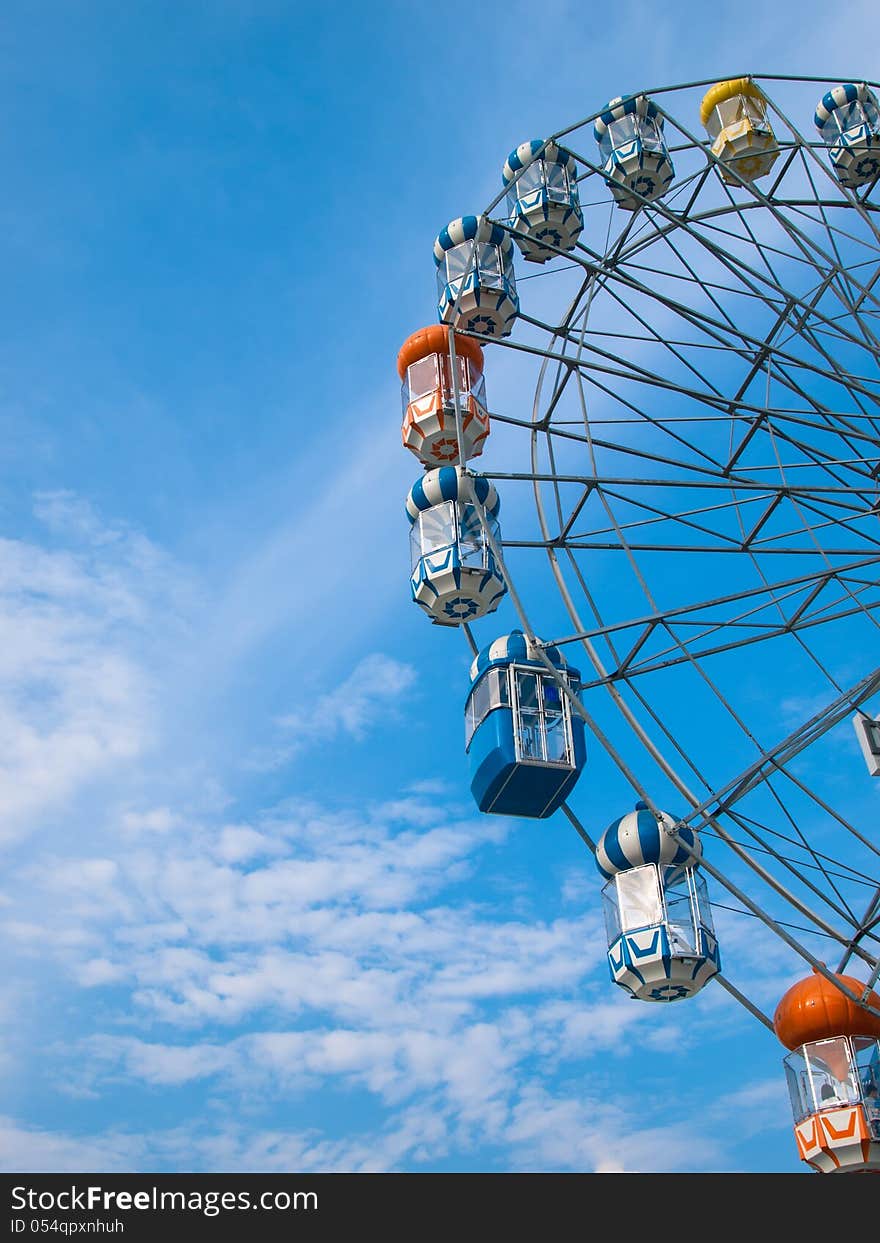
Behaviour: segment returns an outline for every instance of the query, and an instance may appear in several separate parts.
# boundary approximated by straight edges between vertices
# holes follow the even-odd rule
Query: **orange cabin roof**
[[[880,1038],[880,1018],[859,1006],[835,987],[833,983],[815,969],[812,975],[796,983],[782,997],[774,1015],[774,1029],[779,1040],[789,1050],[805,1044],[838,1036],[863,1036]],[[847,975],[839,974],[835,977],[860,997],[864,991],[865,983]],[[867,1003],[880,1010],[880,996],[872,990],[867,997]]]
[[[416,331],[410,335],[403,344],[398,354],[397,361],[398,372],[402,381],[405,377],[407,368],[413,363],[432,354],[449,354],[448,326],[438,323]],[[456,332],[454,338],[456,353],[464,356],[483,373],[483,350],[479,343]]]

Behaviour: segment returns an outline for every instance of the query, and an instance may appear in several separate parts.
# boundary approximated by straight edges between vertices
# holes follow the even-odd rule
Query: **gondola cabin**
[[[654,103],[643,95],[612,100],[594,123],[594,137],[599,146],[602,171],[614,198],[621,208],[632,211],[659,198],[668,188],[674,176],[674,168],[663,134],[663,119]]]
[[[704,95],[699,114],[712,142],[711,150],[720,163],[722,179],[733,185],[751,182],[769,173],[779,154],[777,141],[767,115],[765,98],[759,87],[748,77],[717,83]]]
[[[774,1030],[781,1043],[792,1052],[783,1059],[795,1126],[795,1137],[800,1158],[819,1173],[880,1171],[880,1014],[873,1013],[836,987],[835,979],[880,1013],[880,996],[853,977],[837,973],[832,981],[815,969],[812,975],[796,983],[783,996],[774,1015]]]
[[[573,156],[554,142],[535,139],[520,145],[509,155],[502,171],[502,181],[506,190],[510,224],[514,230],[514,239],[524,258],[530,262],[543,263],[561,251],[568,252],[573,249],[582,230],[584,222],[579,200],[576,162]]]
[[[413,600],[438,624],[453,626],[476,619],[494,611],[508,590],[485,533],[483,518],[497,541],[500,537],[498,517],[501,502],[493,485],[482,476],[468,474],[461,467],[442,467],[426,472],[411,488],[406,501],[407,516],[411,525],[411,545],[412,563],[411,590]]]
[[[679,825],[665,812],[654,813],[641,801],[633,811],[613,821],[597,843],[596,864],[607,882],[602,891],[608,943],[608,962],[612,980],[634,998],[647,1001],[670,1002],[694,996],[720,971],[720,954],[713,923],[706,884],[698,869],[702,848],[697,834],[685,825]],[[680,844],[685,841],[697,857]]]
[[[572,706],[559,681],[576,694],[580,686],[580,673],[566,662],[555,646],[541,648],[559,675],[556,680],[523,633],[517,629],[481,650],[470,668],[471,686],[465,708],[466,742],[472,793],[481,812],[544,819],[558,809],[576,783],[586,761],[584,720]]]
[[[450,222],[440,233],[434,243],[434,256],[437,272],[439,320],[458,329],[496,339],[509,336],[519,310],[513,261],[513,244],[507,231],[484,216],[466,216]]]
[[[449,347],[449,329],[440,323],[416,331],[405,341],[398,354],[397,367],[402,383],[403,424],[402,437],[403,445],[416,455],[426,468],[464,462],[481,454],[490,429],[483,372],[483,352],[479,342],[456,333],[453,344],[455,355],[455,374]],[[461,419],[461,450],[460,454],[455,405],[456,378]]]
[[[872,182],[880,175],[880,107],[876,96],[865,83],[844,83],[832,89],[823,96],[817,107],[814,120],[819,133],[829,149],[829,156],[837,178],[845,188],[855,189]]]

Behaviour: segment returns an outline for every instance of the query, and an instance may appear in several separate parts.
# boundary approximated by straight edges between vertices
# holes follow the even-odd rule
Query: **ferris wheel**
[[[647,90],[612,100],[579,123],[514,148],[501,168],[501,192],[481,213],[453,220],[436,237],[437,322],[407,338],[398,357],[404,405],[403,441],[423,467],[409,494],[414,600],[437,625],[460,627],[474,655],[466,701],[466,752],[476,804],[484,814],[567,817],[594,855],[602,879],[611,981],[640,1002],[678,1002],[719,984],[783,1042],[799,1155],[816,1170],[880,1170],[880,844],[872,780],[880,774],[880,725],[870,710],[880,684],[880,111],[875,82],[743,76]],[[723,907],[758,922],[807,975],[784,995],[771,1018],[747,995],[716,934],[713,910]],[[633,796],[613,817],[582,790],[594,764],[614,771]],[[502,631],[494,620],[502,601],[517,623]]]

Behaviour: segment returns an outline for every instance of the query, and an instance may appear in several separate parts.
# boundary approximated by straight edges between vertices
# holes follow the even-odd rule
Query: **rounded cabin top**
[[[572,154],[551,140],[535,139],[521,144],[510,153],[502,171],[502,180],[505,188],[509,186],[520,172],[539,158],[552,163],[559,164],[573,174],[576,169],[576,161]]]
[[[824,126],[831,118],[833,112],[840,108],[856,102],[864,103],[868,99],[874,99],[873,93],[864,81],[863,83],[843,83],[833,88],[824,94],[817,106],[814,118],[815,126],[821,131]]]
[[[738,95],[744,95],[764,101],[763,91],[749,78],[743,77],[717,83],[707,91],[702,100],[700,110],[701,122],[705,125],[709,119],[715,107],[719,104]]]
[[[428,471],[414,483],[407,496],[406,509],[410,524],[415,523],[421,512],[447,501],[459,501],[461,482],[465,474],[461,467],[445,466]],[[469,478],[478,501],[484,506],[490,518],[495,518],[500,510],[500,499],[494,486],[488,479],[480,475],[470,474]]]
[[[775,1033],[782,1044],[791,1051],[805,1044],[838,1036],[862,1036],[880,1038],[880,1018],[857,1005],[820,972],[814,970],[813,974],[799,981],[784,994],[777,1006],[773,1020]],[[850,976],[837,973],[835,977],[860,997],[865,987],[864,983]],[[871,990],[866,1001],[874,1007],[880,1010],[880,996]]]
[[[663,125],[663,118],[655,104],[645,95],[613,98],[594,123],[594,137],[597,142],[601,142],[612,122],[622,119],[626,115],[635,114],[647,120],[655,120],[662,131]]]
[[[513,248],[512,240],[501,226],[491,221],[484,215],[478,216],[464,216],[450,222],[438,235],[434,243],[434,254],[435,264],[439,267],[443,262],[447,251],[468,241],[475,241],[499,246],[504,252],[511,252]]]
[[[449,354],[449,329],[447,325],[437,323],[418,330],[410,335],[402,345],[397,357],[397,368],[401,380],[405,379],[407,370],[410,365],[433,354]],[[465,357],[482,373],[484,364],[484,357],[481,345],[477,342],[456,332],[453,337],[456,353]]]
[[[685,868],[697,868],[702,852],[702,845],[695,831],[684,825],[679,827],[677,837],[670,834],[677,822],[671,815],[660,810],[656,817],[644,801],[639,801],[634,809],[613,821],[598,840],[595,858],[597,867],[606,880],[617,873],[647,864]],[[686,842],[696,854],[696,858],[681,843]]]
[[[543,662],[538,655],[536,648],[522,631],[518,629],[496,639],[480,651],[470,666],[469,674],[472,685],[491,667],[496,665],[523,664],[544,667]],[[566,673],[571,681],[577,683],[580,679],[580,671],[569,664],[556,646],[541,646],[541,650],[553,666]]]

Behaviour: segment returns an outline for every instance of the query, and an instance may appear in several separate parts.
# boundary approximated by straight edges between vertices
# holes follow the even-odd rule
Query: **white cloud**
[[[370,730],[384,719],[393,720],[401,718],[403,707],[410,698],[417,676],[415,668],[381,653],[372,653],[362,658],[350,674],[331,691],[324,693],[295,712],[278,717],[276,723],[281,733],[281,741],[273,747],[260,750],[250,759],[250,766],[259,770],[276,768],[287,763],[303,750],[341,735],[361,742]]]
[[[651,1109],[635,1110],[622,1091],[569,1095],[549,1091],[538,1085],[528,1086],[514,1108],[506,1135],[513,1147],[515,1167],[525,1171],[548,1169],[587,1172],[662,1172],[719,1170],[726,1167],[722,1145],[702,1127],[697,1115],[690,1121],[677,1121],[667,1099],[667,1122],[658,1126]]]
[[[157,685],[145,654],[156,646],[151,621],[160,600],[166,635],[180,635],[182,611],[191,597],[182,577],[152,543],[124,527],[102,524],[94,511],[69,493],[56,493],[39,498],[35,513],[54,531],[55,547],[50,551],[33,541],[0,538],[0,834],[7,842],[32,831],[47,816],[66,806],[93,781],[108,779],[145,755],[157,737]]]
[[[146,1144],[141,1136],[115,1132],[94,1136],[77,1136],[67,1133],[20,1125],[15,1119],[0,1117],[0,1167],[7,1172],[68,1172],[75,1171],[128,1172],[141,1166]]]
[[[382,708],[395,705],[401,694],[409,690],[416,681],[416,668],[376,652],[362,659],[349,677],[333,691],[321,697],[316,703],[313,717],[314,727],[320,737],[328,737],[340,730],[357,739],[363,738],[366,731]],[[285,724],[296,726],[300,722],[296,716],[286,720]]]
[[[544,918],[527,890],[514,906],[470,901],[456,886],[484,866],[521,826],[459,808],[434,780],[411,782],[400,794],[350,811],[289,798],[262,815],[230,815],[223,799],[176,798],[164,788],[152,803],[125,787],[115,812],[109,794],[85,836],[53,834],[7,871],[3,919],[18,969],[36,989],[82,1011],[75,1037],[40,1030],[57,1090],[82,1101],[188,1090],[219,1118],[214,1128],[73,1135],[10,1122],[0,1138],[14,1165],[18,1143],[30,1169],[117,1168],[239,1168],[388,1169],[481,1150],[526,1168],[684,1168],[685,1130],[654,1116],[645,1139],[631,1099],[619,1091],[615,1108],[583,1091],[583,1076],[635,1049],[683,1058],[712,1013],[712,998],[697,1000],[684,1024],[677,1012],[659,1016],[609,993],[600,912],[569,884],[569,910]],[[154,614],[149,574],[139,582],[129,534],[100,524],[66,496],[47,502],[43,512],[81,543],[76,551],[28,560],[19,548],[7,564],[6,594],[27,609],[30,660],[52,686],[84,688],[109,649],[129,672],[108,674],[108,730],[135,738],[133,754],[145,772],[153,700],[151,652],[136,636]],[[375,652],[331,692],[313,700],[312,736],[357,742],[414,692],[415,669]],[[327,1131],[283,1130],[271,1106],[285,1092],[305,1098],[330,1090],[370,1098],[362,1131],[341,1139]],[[55,631],[37,644],[44,597],[53,602]],[[30,680],[20,694],[20,714],[44,712]],[[571,1124],[576,1141],[568,1156],[561,1154],[557,1128]],[[106,770],[79,762],[70,789]],[[9,1053],[8,1073],[28,1058],[17,1048]],[[223,1124],[244,1103],[252,1119]],[[21,1029],[35,1031],[37,1008]],[[574,1077],[564,1089],[554,1081],[563,1073]]]
[[[127,836],[136,836],[142,833],[147,833],[164,835],[170,833],[180,822],[178,815],[166,807],[158,807],[145,812],[136,812],[128,811],[120,814],[120,827]]]
[[[284,853],[284,844],[264,833],[259,832],[246,825],[226,825],[220,831],[215,849],[216,856],[224,862],[232,864],[243,863],[250,860]]]
[[[50,860],[29,870],[29,882],[50,896],[51,917],[38,927],[40,946],[50,945],[63,971],[98,998],[106,985],[128,998],[122,1009],[97,1007],[91,1033],[70,1045],[56,1043],[50,1064],[62,1091],[84,1100],[133,1092],[198,1091],[208,1107],[223,1112],[246,1100],[254,1121],[214,1135],[183,1129],[129,1140],[133,1162],[185,1161],[189,1168],[276,1168],[293,1152],[302,1169],[387,1169],[432,1164],[448,1153],[489,1152],[502,1169],[688,1169],[698,1150],[703,1168],[725,1168],[726,1148],[702,1129],[665,1116],[661,1098],[646,1115],[625,1088],[628,1062],[636,1051],[682,1068],[719,1019],[706,993],[687,1010],[640,1006],[609,990],[600,915],[596,910],[547,922],[484,905],[437,905],[455,865],[478,866],[484,847],[504,838],[510,826],[488,818],[453,820],[415,831],[403,813],[421,805],[413,795],[352,815],[291,803],[252,823],[210,825],[178,816],[173,835],[139,831],[113,859]],[[365,1093],[375,1102],[362,1135],[305,1134],[260,1127],[269,1103],[284,1096],[303,1100],[326,1091]],[[60,1162],[71,1159],[67,1139],[45,1135],[33,1141]],[[742,1025],[742,1014],[724,995],[721,1024]],[[133,813],[135,825],[167,823],[158,810]],[[748,1129],[743,1121],[725,1130],[725,1145]]]

